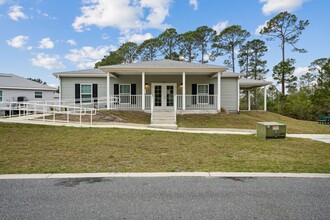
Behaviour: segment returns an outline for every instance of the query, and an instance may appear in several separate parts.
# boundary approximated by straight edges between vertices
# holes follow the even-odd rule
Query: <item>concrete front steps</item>
[[[152,120],[150,125],[149,126],[149,127],[156,128],[175,129],[177,129],[176,120],[176,116],[173,110],[171,111],[166,111],[162,110],[164,111],[154,111],[152,114]]]

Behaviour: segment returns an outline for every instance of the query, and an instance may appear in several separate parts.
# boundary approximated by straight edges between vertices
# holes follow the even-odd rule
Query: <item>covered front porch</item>
[[[180,111],[189,111],[208,110],[216,112],[220,111],[223,106],[221,102],[223,73],[226,68],[217,66],[196,64],[172,61],[152,61],[152,66],[135,64],[119,65],[100,67],[106,74],[106,109],[151,111],[158,110],[171,111],[169,110]],[[168,66],[174,63],[177,65],[171,68]],[[232,75],[226,74],[225,79]],[[239,74],[235,74],[236,81]],[[236,92],[235,101],[238,97]],[[239,90],[237,85],[235,91]],[[239,110],[235,107],[234,111]]]

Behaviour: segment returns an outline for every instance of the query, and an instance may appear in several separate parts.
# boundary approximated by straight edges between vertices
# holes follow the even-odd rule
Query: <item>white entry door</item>
[[[174,98],[176,94],[176,83],[153,83],[152,86],[152,93],[154,100],[154,107],[157,108],[170,108],[174,107]]]

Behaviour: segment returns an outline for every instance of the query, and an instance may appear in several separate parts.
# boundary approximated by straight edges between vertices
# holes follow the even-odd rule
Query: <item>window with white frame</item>
[[[0,91],[0,102],[2,102],[3,98],[3,93],[1,89]]]
[[[42,92],[40,91],[35,91],[35,98],[42,98]]]
[[[120,103],[125,103],[123,104],[131,103],[130,99],[131,97],[131,85],[129,84],[120,84],[119,87]]]
[[[208,104],[209,102],[209,85],[207,84],[198,84],[197,87],[198,103],[199,104]]]
[[[92,85],[90,84],[81,84],[81,102],[84,103],[90,103],[92,100]]]

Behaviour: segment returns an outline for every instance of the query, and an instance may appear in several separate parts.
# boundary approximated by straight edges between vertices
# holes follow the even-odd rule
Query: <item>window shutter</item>
[[[114,95],[119,95],[119,84],[114,84]]]
[[[80,103],[80,84],[75,84],[75,103]]]
[[[92,90],[93,94],[92,93],[94,101],[95,102],[97,102],[98,92],[98,84],[93,84],[93,86]]]
[[[119,97],[119,84],[114,84],[114,95],[117,97]],[[115,102],[115,104],[119,104],[119,100]]]
[[[136,84],[131,84],[131,96],[132,94],[131,99],[131,104],[136,104]]]
[[[192,99],[192,104],[196,104],[197,102],[197,96],[196,98],[197,92],[197,84],[192,84],[192,96],[193,94]]]
[[[209,84],[209,96],[210,94],[209,100],[209,104],[213,105],[214,103],[214,84]]]

